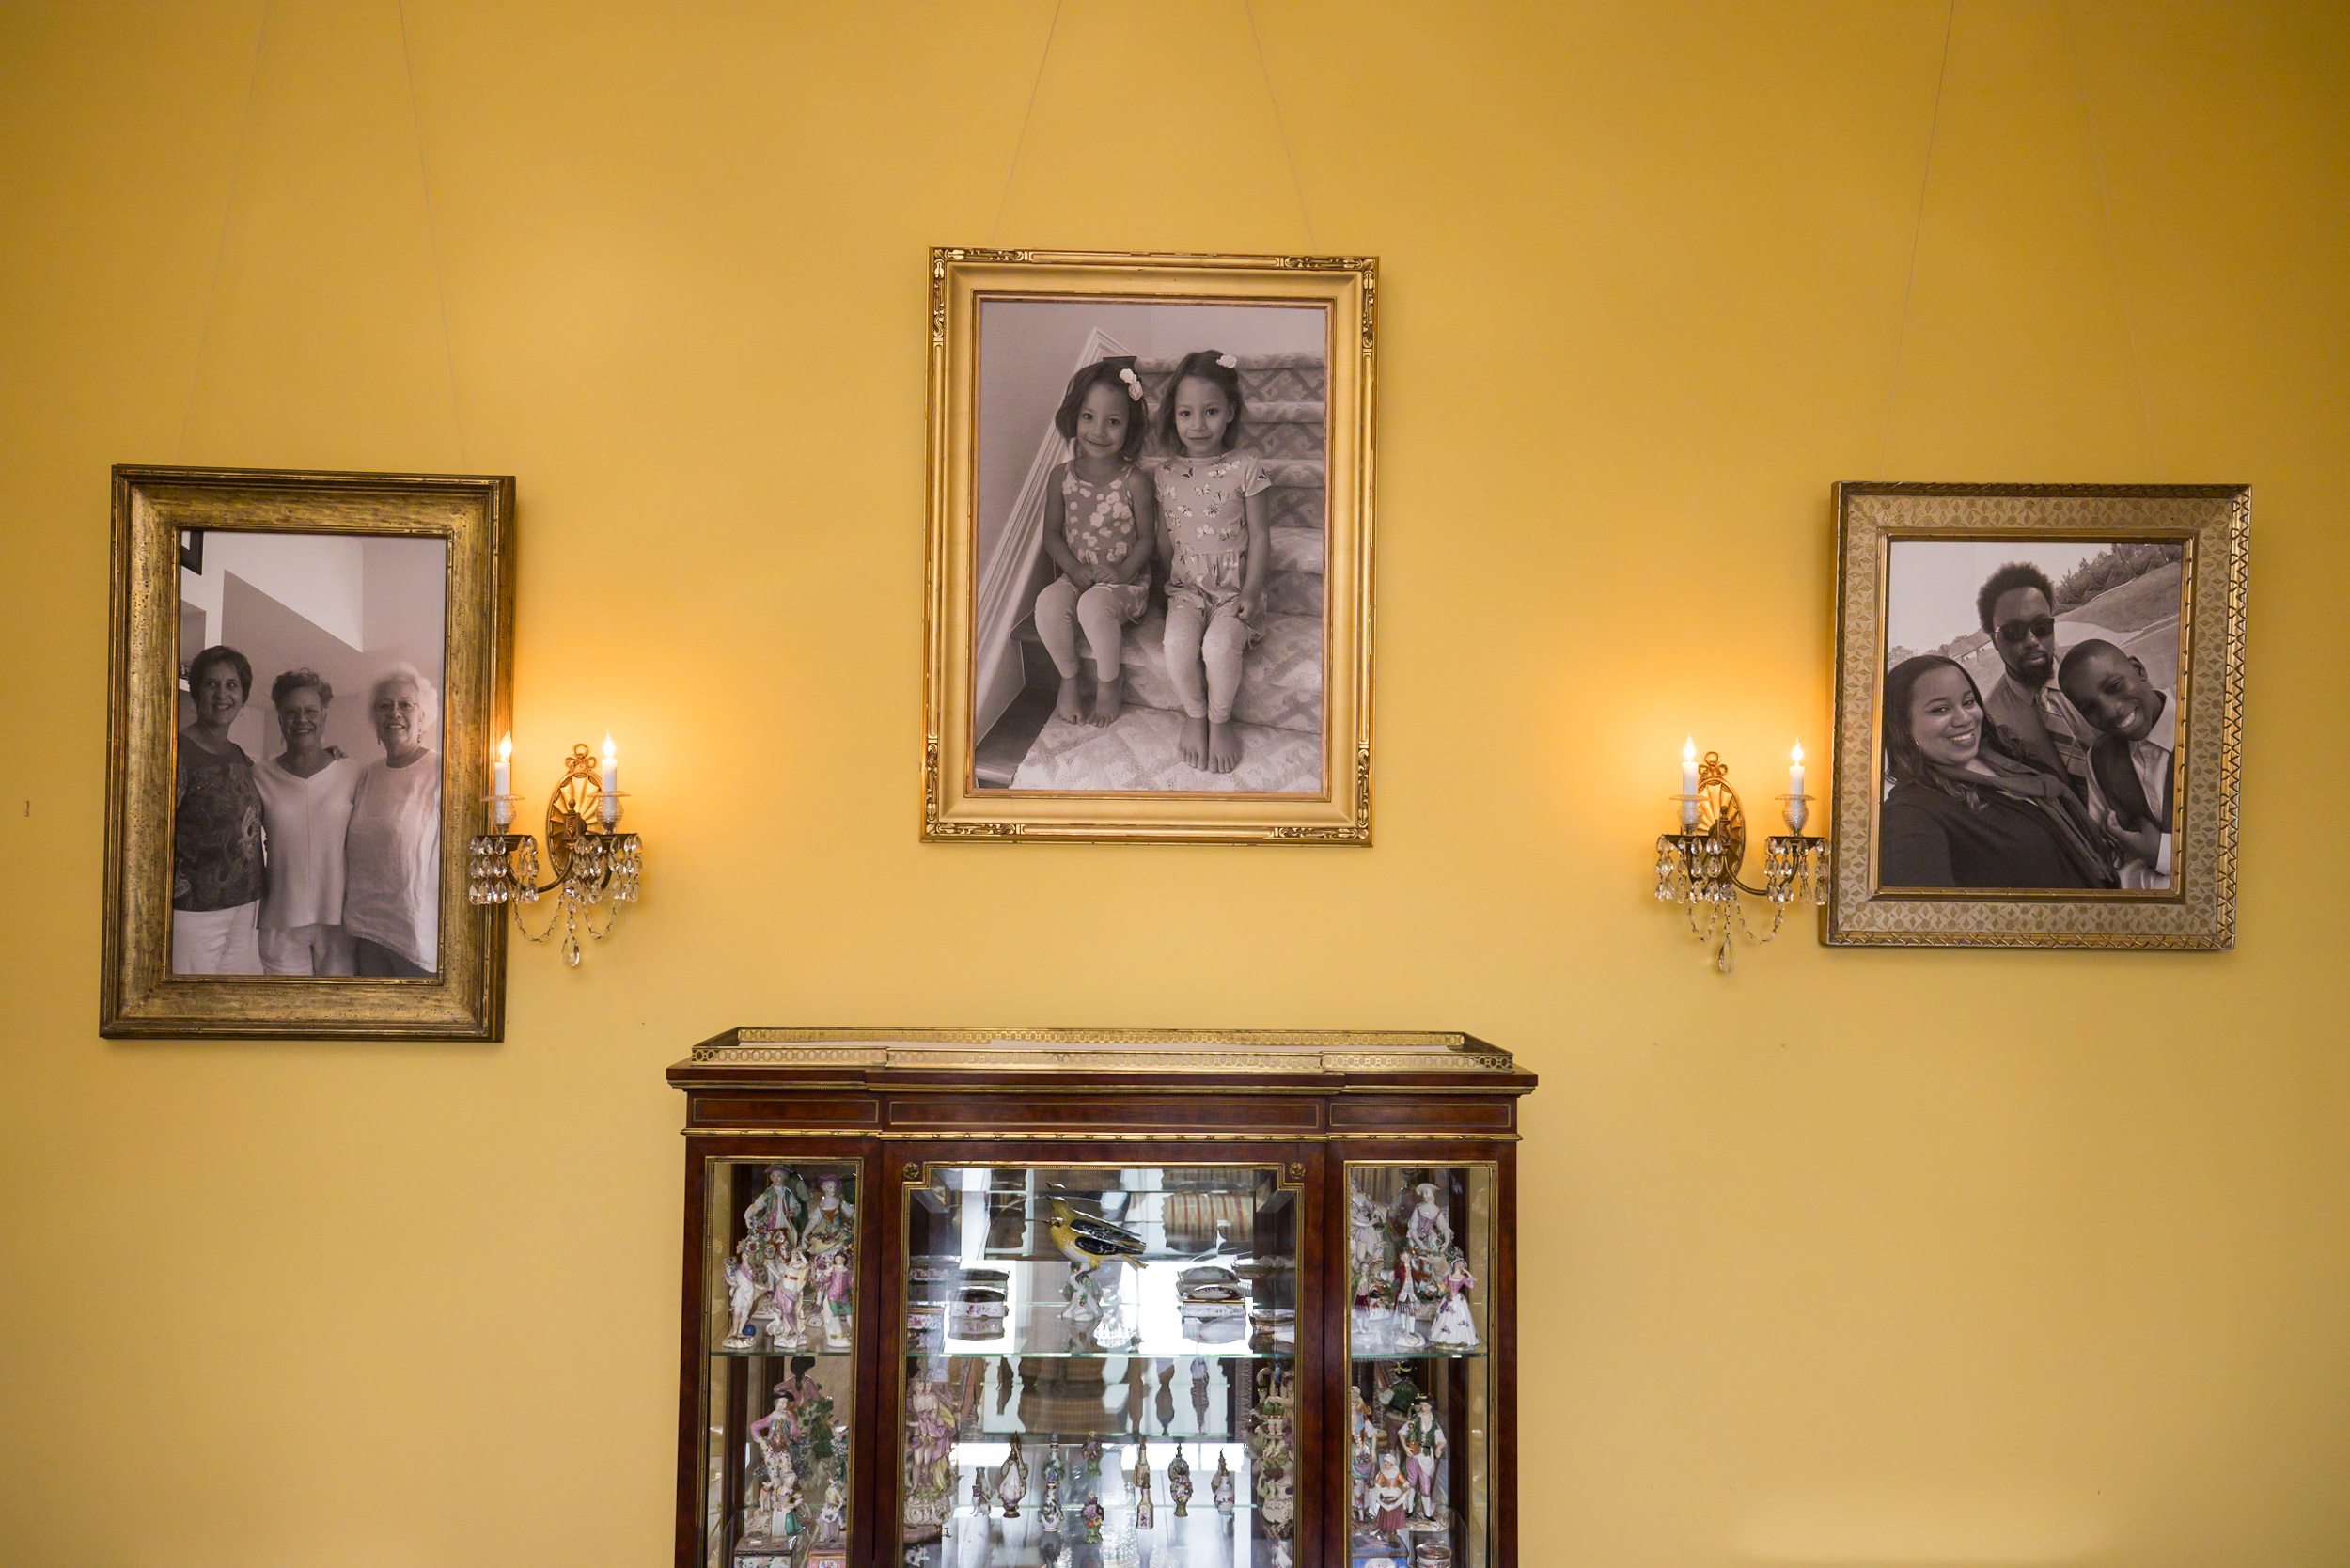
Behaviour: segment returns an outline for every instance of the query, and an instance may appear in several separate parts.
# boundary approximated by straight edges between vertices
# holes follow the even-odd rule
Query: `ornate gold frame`
[[[505,922],[478,917],[467,902],[467,839],[481,828],[492,738],[509,726],[515,491],[511,478],[331,473],[118,465],[113,471],[114,566],[106,850],[100,1029],[108,1038],[192,1036],[496,1040],[503,1037]],[[442,537],[447,542],[441,899],[442,969],[431,979],[172,976],[168,969],[179,588],[180,529]]]
[[[1371,651],[1376,260],[1371,258],[1214,256],[938,248],[931,253],[925,712],[921,837],[930,841],[1056,840],[1367,844],[1371,843]],[[978,791],[972,779],[973,635],[978,305],[983,297],[1309,303],[1329,309],[1327,514],[1325,546],[1324,793],[1317,795]]]
[[[1835,491],[1838,547],[1835,745],[1830,803],[1834,871],[1820,933],[1828,945],[2113,948],[2223,950],[2233,947],[2238,788],[2250,492],[2246,485],[2054,485],[1842,483]],[[1897,540],[1995,541],[2006,538],[2075,541],[2164,540],[2186,545],[2181,585],[2177,795],[2181,825],[2174,839],[2175,887],[2168,892],[1883,888],[1877,881],[1875,845],[1883,792],[1877,712],[1883,685],[1888,548]]]

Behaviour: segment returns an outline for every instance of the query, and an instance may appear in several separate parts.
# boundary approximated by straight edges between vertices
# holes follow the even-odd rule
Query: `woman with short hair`
[[[306,667],[282,672],[272,684],[271,697],[285,750],[255,768],[267,836],[267,886],[259,914],[259,953],[264,972],[274,975],[352,975],[355,971],[354,944],[343,925],[346,837],[362,764],[324,745],[324,729],[334,689],[319,673]]]
[[[227,734],[251,695],[251,663],[237,650],[217,644],[199,652],[189,666],[188,685],[194,707],[194,720],[179,732],[175,757],[174,876],[170,925],[171,972],[177,975],[262,973],[258,943],[258,917],[264,888],[262,808],[250,758]]]
[[[2113,888],[2118,883],[2111,851],[2065,779],[2005,750],[1984,713],[1981,695],[1963,665],[1937,654],[1906,659],[1888,674],[1881,703],[1885,777],[1890,788],[1879,812],[1878,881],[1885,887],[2034,889]]]
[[[377,679],[370,695],[370,718],[385,757],[368,765],[357,781],[347,835],[343,925],[354,943],[355,973],[374,977],[427,977],[438,972],[437,932],[441,813],[440,758],[426,743],[438,720],[437,692],[417,669],[402,664]]]

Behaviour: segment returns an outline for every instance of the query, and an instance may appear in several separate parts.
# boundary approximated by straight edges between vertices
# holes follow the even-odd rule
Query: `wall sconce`
[[[471,839],[469,897],[472,904],[493,908],[512,905],[516,927],[533,943],[544,943],[560,924],[564,957],[574,967],[581,962],[580,930],[598,940],[607,934],[618,917],[618,905],[638,901],[642,844],[637,835],[614,832],[620,813],[615,743],[607,733],[600,763],[584,742],[575,745],[564,762],[564,775],[549,797],[546,820],[547,857],[554,881],[539,885],[539,851],[532,835],[509,833],[520,795],[510,792],[510,735],[501,740],[494,768],[494,793],[484,797],[495,832]],[[556,903],[542,931],[530,931],[520,907],[554,893]],[[600,926],[592,913],[601,906],[607,911]]]
[[[1692,738],[1684,745],[1682,792],[1677,796],[1682,832],[1658,836],[1655,897],[1684,906],[1693,936],[1711,947],[1717,970],[1731,973],[1734,933],[1759,944],[1777,935],[1790,905],[1809,892],[1815,904],[1826,902],[1828,867],[1825,839],[1803,834],[1810,796],[1804,792],[1805,775],[1800,744],[1792,751],[1788,792],[1780,796],[1789,833],[1767,838],[1764,886],[1751,887],[1740,880],[1746,847],[1746,823],[1737,793],[1727,782],[1727,766],[1716,753],[1707,752],[1700,763]],[[1758,934],[1747,922],[1739,893],[1768,900],[1772,908],[1769,928]]]

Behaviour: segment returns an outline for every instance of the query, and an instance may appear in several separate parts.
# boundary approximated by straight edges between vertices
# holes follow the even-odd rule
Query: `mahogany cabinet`
[[[680,1568],[1500,1568],[1516,1563],[1514,1231],[1517,1101],[1536,1085],[1501,1049],[1455,1034],[738,1028],[697,1046],[668,1076],[687,1095],[677,1552]]]

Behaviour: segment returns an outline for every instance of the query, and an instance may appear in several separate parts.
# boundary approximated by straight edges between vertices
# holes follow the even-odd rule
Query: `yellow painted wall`
[[[1235,4],[699,5],[228,0],[196,6],[10,5],[0,16],[0,1558],[13,1564],[656,1564],[671,1534],[680,1105],[660,1073],[693,1040],[743,1021],[1465,1027],[1542,1073],[1524,1154],[1526,1560],[1537,1564],[2311,1564],[2350,1562],[2350,1055],[2342,1016],[2342,583],[2350,576],[2350,209],[2341,6],[1992,5],[1942,4],[1431,7],[1288,3]],[[1367,853],[918,845],[924,246],[988,243],[1373,253],[1383,258],[1376,848]],[[580,969],[518,949],[503,1046],[102,1043],[96,1035],[110,463],[495,471],[521,479],[517,781],[536,791],[572,740],[619,735],[650,864],[645,902]],[[1647,893],[1649,849],[1687,730],[1764,791],[1792,736],[1825,753],[1831,480],[2251,480],[2257,487],[2239,950],[2228,956],[1825,951],[1799,933],[1718,979]]]

